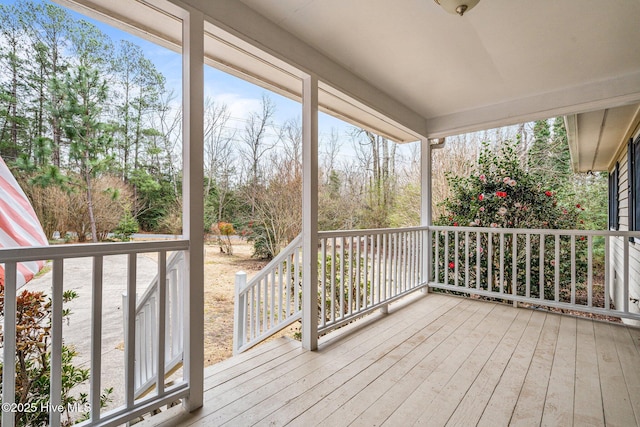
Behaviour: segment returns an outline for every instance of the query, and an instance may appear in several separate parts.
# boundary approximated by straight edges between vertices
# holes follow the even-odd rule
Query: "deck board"
[[[633,342],[632,336],[627,329],[610,327],[611,334],[614,339],[620,363],[628,393],[630,397],[630,402],[635,415],[636,424],[640,426],[640,367],[637,363],[640,353]]]
[[[374,384],[370,393],[375,400],[368,408],[363,405],[360,409],[361,414],[355,424],[366,425],[375,425],[384,421],[413,393],[416,388],[435,372],[435,368],[444,362],[468,337],[477,325],[482,322],[493,307],[488,306],[480,307],[475,303],[475,307],[471,307],[467,313],[459,313],[464,322],[458,323],[448,320],[456,329],[443,341],[429,347],[420,348],[414,353],[412,358],[400,366],[405,366],[409,369],[398,373],[393,372],[388,373],[392,378],[391,387],[376,388]],[[351,399],[352,404],[358,404]]]
[[[604,425],[604,417],[602,403],[602,396],[599,378],[595,375],[589,374],[593,372],[598,372],[598,360],[597,356],[594,329],[592,322],[580,319],[577,325],[577,333],[575,389],[574,408],[573,423],[578,426],[585,425]]]
[[[575,377],[576,351],[577,323],[575,318],[564,316],[560,318],[560,327],[550,375],[550,379],[546,395],[541,426],[564,426],[571,425],[573,421],[574,405]]]
[[[475,379],[453,414],[447,421],[447,425],[458,426],[464,426],[477,425],[493,393],[525,331],[533,311],[520,311],[494,352],[487,360],[480,373]]]
[[[328,423],[341,420],[345,423],[353,422],[354,425],[370,425],[381,418],[376,415],[376,409],[392,406],[382,400],[385,396],[401,396],[408,393],[399,389],[406,388],[411,379],[421,378],[421,374],[429,371],[434,359],[443,360],[460,341],[463,338],[455,334],[462,326],[462,330],[467,329],[485,315],[471,304],[464,307],[465,311],[452,321],[448,318],[443,318],[445,325],[430,337],[426,337],[404,357],[396,361],[390,368],[379,375],[375,380],[363,387],[354,396],[349,396],[349,389],[341,391],[345,399],[345,403],[328,417],[324,421]]]
[[[426,425],[432,423],[436,425],[445,425],[456,409],[459,403],[475,382],[483,368],[489,363],[493,363],[492,358],[501,342],[512,327],[520,312],[509,307],[499,307],[493,312],[496,312],[495,321],[492,325],[480,325],[482,330],[487,328],[483,337],[452,377],[442,389],[438,391],[427,407],[423,410],[421,415],[417,420],[417,425]]]
[[[375,314],[322,338],[317,352],[302,351],[299,343],[283,338],[274,340],[205,370],[205,407],[189,414],[174,408],[148,420],[148,425],[234,426],[239,425],[301,426],[318,425],[344,426],[415,425],[443,426],[560,425],[640,425],[640,329],[624,326],[441,294],[413,295],[412,301],[393,304],[388,315]]]
[[[556,348],[561,316],[557,315],[547,315],[542,332],[537,343],[531,363],[519,394],[518,399],[509,424],[516,426],[523,426],[540,425],[542,417],[554,354]]]
[[[337,356],[333,352],[333,357],[325,359],[322,369],[318,369],[303,377],[294,383],[278,392],[273,398],[280,402],[288,402],[289,408],[278,407],[270,401],[265,401],[231,420],[230,424],[241,425],[249,425],[267,418],[265,421],[271,424],[279,424],[285,420],[277,419],[290,413],[295,417],[300,411],[301,406],[317,404],[319,387],[325,384],[324,390],[329,393],[333,390],[339,389],[346,382],[353,378],[367,379],[390,364],[392,360],[401,360],[407,352],[414,348],[418,338],[416,334],[420,332],[430,335],[429,328],[436,330],[445,325],[439,324],[445,313],[462,304],[450,304],[446,301],[435,310],[408,322],[402,322],[380,334],[371,337],[359,345]],[[278,417],[268,417],[277,409]],[[327,348],[320,348],[319,353],[323,354],[327,352]]]
[[[421,382],[383,424],[391,426],[404,425],[412,425],[422,413],[426,405],[430,403],[452,379],[467,360],[469,360],[484,337],[485,331],[501,325],[493,311],[503,312],[509,308],[494,306],[484,319],[480,320],[474,325],[469,325],[472,329],[470,334],[463,339],[453,351],[438,364],[433,363],[425,366],[429,373]]]
[[[611,334],[617,332],[617,328],[611,329],[608,324],[598,323],[594,323],[597,349],[599,374],[601,386],[603,402],[604,417],[606,425],[614,425],[618,426],[631,425],[631,420],[635,420],[633,410],[618,356],[614,339]],[[634,396],[636,400],[640,397]]]

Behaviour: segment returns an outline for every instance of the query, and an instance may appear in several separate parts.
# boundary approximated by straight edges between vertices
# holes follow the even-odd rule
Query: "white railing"
[[[534,229],[510,229],[467,227],[448,227],[430,226],[432,244],[432,263],[429,286],[435,288],[539,306],[549,307],[640,320],[640,314],[630,311],[630,261],[629,250],[630,238],[640,238],[640,232]],[[612,307],[613,279],[618,280],[618,296],[619,306]],[[615,270],[613,245],[620,247],[619,270]],[[594,254],[599,252],[602,261],[596,264]]]
[[[167,307],[165,292],[159,291],[157,315],[160,320],[155,344],[157,348],[156,389],[154,394],[141,399],[135,399],[135,337],[139,327],[133,322],[126,324],[124,362],[124,405],[109,412],[101,413],[100,397],[102,388],[109,385],[101,383],[102,318],[103,264],[104,256],[126,254],[129,261],[121,267],[127,270],[127,294],[136,295],[137,255],[143,253],[158,253],[160,283],[166,283],[167,268],[166,253],[172,251],[184,251],[188,249],[188,240],[175,240],[174,241],[72,245],[30,248],[0,249],[0,262],[5,266],[5,300],[3,326],[3,361],[16,360],[16,275],[17,263],[46,259],[53,261],[51,298],[52,304],[50,378],[50,407],[61,406],[62,374],[63,312],[62,306],[64,283],[63,268],[66,259],[89,257],[93,258],[93,269],[91,277],[92,292],[91,321],[91,353],[89,390],[90,419],[78,425],[118,425],[184,397],[189,394],[189,383],[185,380],[177,381],[171,386],[165,386],[165,372],[166,322],[161,320],[172,316]],[[15,402],[15,364],[3,363],[2,404],[12,406]],[[14,426],[14,413],[3,410],[1,422],[3,426]],[[131,319],[135,317],[136,307],[135,299],[131,298],[123,309]],[[60,425],[61,412],[53,410],[49,412],[49,425]]]
[[[237,272],[236,279],[234,330],[234,339],[233,344],[234,354],[240,353],[253,346],[301,318],[302,248],[302,238],[300,234],[253,278],[247,284],[245,272]]]
[[[318,269],[318,331],[321,335],[376,309],[386,310],[389,303],[414,291],[425,287],[527,304],[533,307],[552,307],[569,311],[578,311],[636,320],[640,320],[640,314],[631,308],[640,297],[634,293],[633,277],[640,277],[640,262],[630,255],[630,239],[640,239],[640,232],[535,229],[511,229],[431,226],[394,229],[319,232]],[[301,283],[301,244],[298,239],[247,285],[244,273],[237,275],[234,343],[234,350],[238,352],[256,344],[300,317]]]
[[[360,316],[378,308],[385,310],[389,303],[427,285],[423,273],[423,264],[422,249],[426,232],[424,228],[412,228],[340,231],[319,232],[320,245],[318,278],[319,300],[319,319],[318,332],[322,333],[345,324]]]
[[[153,280],[142,296],[136,303],[135,318],[135,335],[134,398],[138,398],[152,389],[157,381],[157,373],[159,350],[158,342],[159,332],[158,328],[160,296],[160,273]],[[165,337],[164,344],[165,377],[180,366],[183,361],[183,353],[184,303],[183,299],[185,276],[184,253],[180,251],[172,254],[166,262],[165,286],[164,287],[166,308],[164,333]],[[127,311],[122,314],[126,332],[128,322]],[[128,307],[128,299],[127,294],[123,293],[123,307]]]

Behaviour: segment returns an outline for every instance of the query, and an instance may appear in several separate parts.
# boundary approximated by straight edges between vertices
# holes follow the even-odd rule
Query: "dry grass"
[[[204,327],[205,339],[204,343],[205,349],[205,365],[209,366],[232,356],[232,338],[234,318],[234,285],[236,272],[245,271],[250,279],[268,262],[251,258],[252,246],[245,241],[233,240],[233,255],[222,254],[217,245],[209,244],[205,245],[205,300]]]

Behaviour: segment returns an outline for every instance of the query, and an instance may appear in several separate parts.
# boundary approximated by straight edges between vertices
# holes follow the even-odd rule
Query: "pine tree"
[[[60,98],[63,99],[63,105],[59,113],[70,149],[69,157],[82,181],[78,184],[85,190],[90,224],[93,242],[97,242],[97,237],[96,223],[93,204],[93,182],[98,174],[111,164],[111,158],[107,156],[111,143],[111,139],[106,131],[106,125],[101,122],[102,109],[108,94],[106,81],[99,76],[98,71],[80,65],[74,73],[67,73],[64,83],[58,88]],[[84,236],[78,236],[81,241]]]

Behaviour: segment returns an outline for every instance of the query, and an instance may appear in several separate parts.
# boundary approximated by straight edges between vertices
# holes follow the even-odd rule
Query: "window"
[[[618,203],[619,169],[619,163],[616,163],[615,169],[609,175],[609,230],[618,230],[619,226],[618,209]]]
[[[628,210],[629,228],[630,231],[636,231],[640,230],[640,162],[640,136],[638,136],[635,141],[630,140],[628,146],[628,186],[629,206]]]

